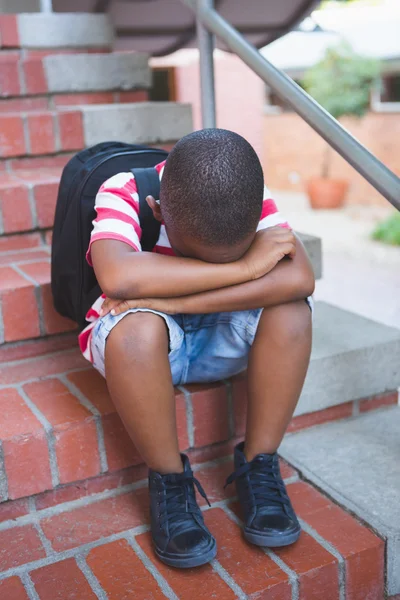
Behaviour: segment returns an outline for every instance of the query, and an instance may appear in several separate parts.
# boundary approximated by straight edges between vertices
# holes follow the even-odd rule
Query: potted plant
[[[302,82],[304,89],[323,107],[334,117],[338,120],[345,115],[361,118],[368,110],[370,105],[370,91],[372,85],[379,75],[380,66],[377,60],[361,56],[355,53],[348,44],[343,43],[327,50],[322,60],[307,71]],[[329,209],[342,207],[349,185],[347,180],[330,177],[332,152],[330,146],[326,144],[320,176],[311,178],[307,183],[307,190],[311,205],[314,209],[321,208]]]

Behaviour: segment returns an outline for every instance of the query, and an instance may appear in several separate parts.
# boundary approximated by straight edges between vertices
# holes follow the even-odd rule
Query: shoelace
[[[265,505],[266,502],[276,505],[280,507],[285,506],[290,507],[290,501],[287,495],[285,487],[280,474],[277,459],[273,456],[260,455],[256,457],[250,462],[244,464],[231,474],[226,480],[225,487],[243,475],[249,474],[252,491],[254,495],[254,502],[255,506]]]
[[[167,487],[164,500],[160,506],[163,510],[160,519],[160,524],[162,528],[168,520],[171,534],[182,519],[183,513],[194,514],[199,513],[199,508],[196,502],[193,487],[194,483],[200,495],[205,499],[209,506],[211,506],[206,494],[199,481],[191,473],[186,473],[178,477],[174,475],[170,477],[166,476],[164,480]]]

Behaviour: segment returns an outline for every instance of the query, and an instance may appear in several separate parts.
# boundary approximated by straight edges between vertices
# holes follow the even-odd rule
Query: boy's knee
[[[264,309],[260,324],[264,324],[265,328],[263,327],[267,336],[271,331],[271,327],[277,331],[282,342],[293,342],[297,340],[304,340],[304,338],[311,330],[312,316],[310,308],[305,300],[302,300],[277,306],[270,309]]]
[[[107,345],[129,354],[135,353],[142,355],[155,352],[165,344],[168,345],[168,333],[165,321],[162,317],[153,313],[145,312],[139,312],[126,315],[113,329],[110,333],[108,338]]]

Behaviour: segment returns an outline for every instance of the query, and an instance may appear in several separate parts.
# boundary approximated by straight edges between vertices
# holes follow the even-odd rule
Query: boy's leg
[[[294,543],[300,536],[300,525],[293,509],[280,473],[277,451],[293,413],[302,389],[309,362],[311,347],[311,311],[305,301],[264,309],[250,353],[248,367],[248,410],[245,442],[237,445],[235,449],[235,472],[228,478],[227,483],[235,482],[244,517],[244,535],[249,542],[262,546],[278,547]]]
[[[260,319],[255,339],[249,355],[248,372],[248,405],[245,447],[245,455],[248,461],[261,453],[273,454],[278,448],[291,419],[302,389],[310,359],[312,331],[310,308],[304,300],[264,309]]]
[[[139,312],[127,315],[117,323],[108,335],[105,352],[105,366],[107,382],[111,396],[128,432],[146,464],[150,467],[149,478],[151,529],[156,554],[166,564],[176,567],[192,567],[204,564],[212,560],[216,553],[216,542],[206,527],[196,500],[194,485],[199,485],[193,477],[188,458],[179,452],[174,391],[168,355],[168,332],[164,319],[156,314]]]
[[[168,357],[168,332],[164,319],[156,314],[140,312],[126,315],[111,331],[106,342],[105,362],[107,385],[116,408],[129,434],[143,459],[150,468],[161,473],[177,473],[183,470],[179,450],[176,423],[175,397]]]

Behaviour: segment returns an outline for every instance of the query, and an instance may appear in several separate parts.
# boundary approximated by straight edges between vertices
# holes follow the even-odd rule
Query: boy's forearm
[[[111,241],[97,241],[92,248],[92,257],[95,270],[100,286],[106,295],[116,299],[137,298],[179,297],[239,284],[245,282],[250,278],[241,261],[226,264],[208,263],[195,259],[175,257],[143,252],[127,252],[123,247],[116,262],[114,252],[112,261],[109,252]],[[96,264],[102,267],[96,269]]]
[[[197,294],[179,299],[177,303],[179,312],[191,314],[203,313],[226,312],[256,309],[299,300],[307,297],[314,292],[314,276],[307,257],[301,254],[305,252],[302,248],[294,259],[284,259],[269,273],[259,279],[230,287]]]

